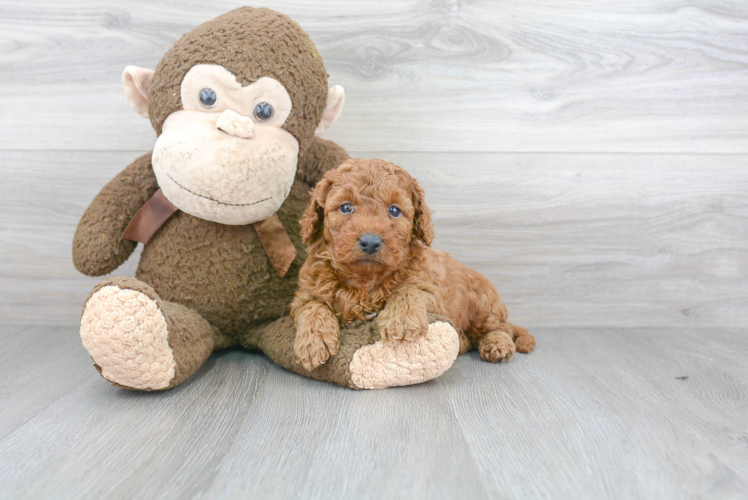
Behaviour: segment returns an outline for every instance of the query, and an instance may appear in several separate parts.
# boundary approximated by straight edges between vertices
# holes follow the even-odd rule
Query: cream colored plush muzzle
[[[243,225],[267,219],[279,209],[289,192],[295,177],[298,153],[298,142],[291,134],[276,126],[256,122],[227,108],[221,113],[209,113],[197,111],[178,111],[168,117],[155,146],[152,162],[159,185],[167,199],[182,211],[203,219],[230,225]]]

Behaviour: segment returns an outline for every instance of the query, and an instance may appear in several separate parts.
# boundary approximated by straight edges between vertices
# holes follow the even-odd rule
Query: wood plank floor
[[[98,376],[78,338],[76,327],[2,327],[0,342],[0,498],[532,498],[747,498],[748,482],[748,335],[738,330],[537,329],[538,349],[502,365],[485,364],[473,353],[460,357],[451,370],[435,381],[413,387],[358,392],[300,377],[280,369],[262,355],[234,349],[215,354],[192,380],[166,393],[140,393],[114,388]]]

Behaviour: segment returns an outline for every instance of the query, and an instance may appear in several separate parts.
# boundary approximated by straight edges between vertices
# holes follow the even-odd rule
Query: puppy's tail
[[[511,334],[517,351],[523,353],[528,353],[532,351],[536,344],[536,340],[525,328],[506,322],[506,324],[512,330]]]

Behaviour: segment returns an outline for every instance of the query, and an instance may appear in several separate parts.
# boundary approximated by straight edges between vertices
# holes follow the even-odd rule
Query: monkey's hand
[[[339,346],[339,327],[337,318],[327,306],[318,302],[310,302],[296,313],[295,317],[297,330],[294,345],[294,351],[296,358],[304,368],[310,371],[325,363],[330,357],[335,355]]]
[[[159,188],[151,166],[151,152],[136,160],[105,186],[93,200],[80,220],[73,241],[73,259],[75,267],[81,272],[89,276],[100,276],[112,272],[128,258],[136,247],[136,243],[128,240],[120,241],[120,237],[134,215]]]

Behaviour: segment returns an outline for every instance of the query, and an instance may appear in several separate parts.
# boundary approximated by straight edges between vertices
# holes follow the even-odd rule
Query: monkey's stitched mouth
[[[169,174],[166,175],[178,186],[182,189],[194,195],[222,205],[229,206],[235,206],[239,207],[246,206],[251,206],[269,200],[273,197],[269,197],[252,203],[240,204],[234,204],[221,202],[212,198],[196,193],[185,187],[178,182]]]

